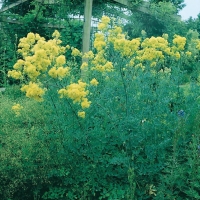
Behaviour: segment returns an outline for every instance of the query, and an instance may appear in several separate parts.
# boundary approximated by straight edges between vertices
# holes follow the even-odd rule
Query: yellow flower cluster
[[[106,16],[103,16],[101,20],[101,23],[98,24],[98,30],[105,31],[108,27],[109,21],[110,23],[110,18]]]
[[[173,44],[175,45],[171,47],[171,57],[174,58],[176,59],[174,60],[179,60],[181,57],[181,53],[179,53],[185,50],[186,40],[186,38],[184,37],[182,37],[178,35],[174,35]],[[186,55],[188,56],[187,53]]]
[[[114,28],[109,30],[108,31],[109,35],[108,36],[108,42],[114,43],[116,39],[125,39],[125,36],[122,32],[122,28],[118,26],[114,26]]]
[[[162,50],[164,51],[169,48],[168,46],[168,42],[165,38],[161,37],[150,37],[152,38],[147,38],[142,42],[141,47],[146,48],[154,48],[158,50]]]
[[[130,41],[131,40],[127,40],[124,38],[120,39],[116,39],[114,42],[114,49],[118,51],[122,54],[122,56],[130,57],[133,56],[134,53],[139,49],[140,43],[140,39],[133,39]]]
[[[60,67],[56,68],[57,67],[52,67],[49,71],[48,73],[50,77],[51,76],[53,78],[57,78],[61,80],[62,79],[66,77],[68,74],[69,76],[70,68],[69,67],[65,67],[64,69],[64,67]]]
[[[88,63],[87,62],[83,62],[80,68],[82,70],[86,70],[88,67]]]
[[[24,107],[19,104],[14,104],[12,107],[12,109],[17,117],[18,116],[20,115],[21,108],[22,110],[23,108]]]
[[[43,101],[43,97],[45,93],[46,89],[43,88],[42,81],[49,80],[47,76],[48,75],[53,78],[60,80],[70,75],[70,67],[66,67],[66,57],[63,55],[66,51],[71,49],[71,55],[75,57],[78,56],[82,56],[82,53],[78,49],[74,48],[70,48],[70,46],[62,47],[60,44],[63,42],[59,39],[61,34],[56,30],[52,35],[53,39],[46,41],[44,38],[37,34],[30,33],[25,37],[20,40],[18,52],[21,54],[22,58],[18,60],[13,67],[14,69],[8,72],[8,76],[12,77],[16,79],[28,80],[29,82],[21,87],[21,91],[26,93],[27,97],[35,99],[37,101]],[[71,99],[75,103],[80,104],[82,110],[90,107],[91,102],[88,100],[87,96],[90,92],[86,88],[87,84],[79,79],[78,83],[73,83],[66,86],[65,88],[58,90],[58,94],[59,94],[61,98],[67,98]],[[89,59],[89,60],[94,58],[94,54],[91,50],[83,55],[83,58]],[[84,118],[85,116],[85,111],[78,111],[78,116]],[[88,62],[83,62],[81,68],[81,69],[88,68]],[[90,84],[93,85],[97,85],[98,81],[95,79],[93,79]],[[17,112],[21,108],[17,105],[12,108]],[[105,24],[107,19],[105,16],[104,22]]]
[[[21,79],[23,77],[21,72],[19,71],[14,70],[10,70],[9,72],[8,70],[8,77],[11,77],[17,80],[17,79]]]
[[[173,40],[173,44],[176,45],[172,48],[175,50],[179,51],[183,51],[186,43],[186,38],[184,37],[178,36],[180,35],[175,35]]]
[[[186,38],[178,35],[174,36],[172,43],[168,43],[168,35],[164,33],[162,37],[154,37],[146,38],[146,33],[142,31],[143,37],[129,40],[127,36],[123,32],[121,27],[115,25],[115,22],[112,22],[113,27],[111,29],[109,24],[111,20],[104,16],[101,22],[98,27],[99,32],[95,36],[94,47],[96,48],[97,52],[94,57],[92,61],[93,67],[91,68],[101,72],[110,71],[114,69],[113,65],[107,59],[107,55],[106,50],[113,46],[115,51],[119,52],[122,57],[129,59],[129,63],[125,66],[137,67],[141,67],[144,71],[146,65],[150,65],[151,67],[155,67],[161,64],[163,65],[167,59],[179,60],[183,56],[192,57],[193,52],[189,51],[185,48],[186,44]],[[200,49],[200,43],[196,42],[196,49]]]
[[[163,51],[159,51],[153,48],[144,48],[143,50],[139,50],[137,53],[138,56],[136,58],[137,60],[142,62],[145,61],[152,61],[157,62],[162,60],[163,58],[164,60],[164,56],[162,52]]]
[[[48,72],[49,76],[53,77],[51,78],[56,78],[60,79],[60,80],[64,78],[70,74],[70,68],[68,67],[63,67],[63,66],[66,62],[65,56],[63,55],[61,55],[57,57],[56,60],[54,67],[51,68]]]
[[[63,54],[66,52],[66,48],[59,45],[63,42],[59,39],[60,35],[59,31],[55,31],[52,35],[53,39],[47,41],[42,37],[38,34],[28,33],[27,37],[20,39],[19,47],[18,52],[22,55],[22,59],[17,60],[13,67],[15,69],[8,72],[8,76],[9,76],[15,79],[23,79],[24,78],[30,82],[22,87],[21,91],[25,92],[27,97],[32,98],[38,101],[43,101],[42,95],[43,96],[46,90],[42,88],[42,84],[38,84],[41,74],[43,78],[46,72],[53,78],[63,79],[68,76],[70,72],[70,68],[65,66],[66,64],[66,59]]]
[[[103,57],[100,56],[103,54],[103,51],[101,55],[100,53],[98,54],[97,55],[92,62],[92,64],[96,67],[92,67],[92,70],[95,70],[103,73],[104,72],[109,72],[113,71],[114,67],[113,68],[113,63],[108,61]]]
[[[87,96],[89,93],[88,89],[87,91],[86,88],[87,84],[86,83],[79,80],[78,83],[73,83],[67,86],[66,87],[59,90],[58,93],[60,96],[60,98],[70,98],[73,102],[74,103],[78,103],[80,104],[82,109],[85,109],[90,107],[91,102],[89,100],[88,102]],[[83,111],[79,113],[78,112],[78,116],[82,117],[84,116],[85,118],[85,114],[79,114],[85,112]]]
[[[190,57],[192,54],[192,52],[188,51],[184,53],[186,54],[186,56]]]
[[[60,36],[60,34],[56,29],[52,35],[52,37],[56,38],[57,40]]]
[[[82,57],[84,59],[90,59],[90,60],[94,58],[94,53],[91,51],[89,51],[85,53],[84,54]]]
[[[95,35],[95,39],[94,46],[96,48],[97,52],[92,62],[93,66],[92,70],[93,69],[103,72],[107,71],[112,71],[114,68],[110,62],[106,59],[107,55],[106,56],[106,51],[108,48],[113,46],[115,51],[119,52],[122,57],[129,59],[129,63],[125,66],[137,67],[141,67],[143,71],[146,65],[153,67],[155,67],[161,64],[163,65],[167,59],[179,60],[183,56],[192,57],[193,52],[189,51],[185,48],[186,44],[186,38],[178,35],[174,36],[172,43],[168,43],[168,35],[164,33],[162,37],[154,37],[146,38],[146,34],[143,30],[143,37],[129,40],[123,32],[121,27],[113,25],[113,28],[109,28],[110,20],[107,19],[105,23],[103,23],[107,25],[102,25],[103,21],[102,17],[102,21],[99,26],[99,32]],[[196,49],[200,48],[200,43],[196,42]],[[104,65],[109,63],[110,68],[109,66],[108,70]],[[104,31],[106,27],[106,32]]]
[[[40,87],[39,86],[38,84],[33,82],[29,82],[29,84],[27,85],[22,86],[21,91],[26,93],[26,96],[40,102],[40,101],[44,101],[43,100],[42,96],[44,95],[45,91],[46,90]]]
[[[82,53],[76,48],[72,48],[71,47],[72,51],[71,55],[75,57],[82,56]]]
[[[104,34],[102,33],[97,33],[95,34],[94,47],[98,50],[96,51],[101,51],[102,50],[106,47],[106,43],[104,38]]]
[[[59,90],[58,93],[59,93],[61,98],[66,97],[67,97],[73,100],[74,103],[80,102],[88,95],[89,91],[85,90],[86,88],[86,83],[83,82],[79,80],[78,83],[73,83],[69,85],[65,88]]]
[[[36,35],[32,33],[28,33],[27,37],[25,39],[25,37],[20,39],[20,42],[18,46],[20,49],[17,51],[23,55],[21,56],[26,56],[31,53],[31,48],[33,44],[39,40],[44,40],[44,38],[41,38],[37,33]]]
[[[97,80],[94,78],[90,81],[90,83],[91,85],[96,86],[99,84]]]
[[[78,116],[82,118],[85,118],[85,111],[78,111]]]
[[[65,56],[61,54],[65,53],[66,48],[60,46],[61,42],[61,40],[59,40],[60,35],[58,31],[55,31],[52,36],[55,38],[47,41],[45,41],[45,39],[39,35],[38,34],[28,33],[27,37],[20,39],[20,42],[18,46],[19,47],[18,52],[22,55],[22,59],[18,60],[13,67],[15,70],[10,71],[9,70],[8,75],[16,79],[18,79],[22,78],[22,75],[27,76],[30,80],[31,81],[35,81],[38,79],[39,75],[47,71],[48,69],[49,68],[53,66],[53,69],[50,69],[49,75],[53,77],[63,78],[69,74],[69,68],[64,66],[66,62]]]
[[[95,67],[92,67],[92,70],[96,70],[100,72],[109,72],[113,71],[114,67],[113,68],[113,63],[109,61],[106,60],[105,55],[105,50],[102,50],[98,52],[95,56],[91,63],[93,63],[91,64]]]

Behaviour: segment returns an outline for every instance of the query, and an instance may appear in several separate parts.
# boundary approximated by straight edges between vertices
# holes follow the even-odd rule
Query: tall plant
[[[195,40],[195,52],[190,52],[187,48],[187,39],[178,35],[174,36],[173,41],[169,42],[166,34],[161,37],[141,38],[129,39],[116,21],[111,21],[109,17],[104,16],[98,26],[99,33],[95,33],[94,50],[83,55],[78,49],[68,46],[62,46],[62,42],[58,31],[53,32],[52,39],[47,40],[39,35],[31,33],[20,40],[18,52],[22,57],[15,63],[14,69],[8,72],[9,76],[21,82],[21,91],[25,93],[27,97],[39,101],[45,110],[45,123],[35,131],[35,144],[40,144],[32,153],[28,154],[30,167],[23,172],[25,157],[12,162],[10,170],[14,168],[24,175],[11,177],[3,167],[3,181],[7,177],[12,184],[15,192],[4,197],[16,199],[23,198],[19,188],[23,185],[25,189],[24,193],[32,199],[34,194],[41,199],[133,199],[184,198],[197,197],[196,190],[198,181],[194,175],[197,169],[196,155],[191,159],[187,155],[191,152],[196,153],[197,136],[192,141],[193,133],[198,134],[198,130],[193,125],[197,123],[198,110],[199,86],[197,82],[192,79],[186,86],[184,77],[185,73],[182,67],[187,59],[196,57],[200,50],[200,40]],[[18,104],[14,104],[12,109],[16,116],[23,120],[23,114],[27,111]],[[190,182],[185,179],[188,168],[183,162],[189,163],[195,170],[188,171]],[[86,80],[81,80],[81,74],[79,69],[86,70],[88,76]],[[79,61],[83,58],[88,61],[79,65]],[[40,151],[45,153],[37,156]],[[34,128],[30,122],[29,126]],[[34,167],[41,170],[36,171]],[[67,56],[71,54],[72,58]]]

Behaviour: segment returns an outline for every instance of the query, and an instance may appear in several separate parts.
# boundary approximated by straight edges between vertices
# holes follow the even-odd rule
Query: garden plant
[[[167,34],[156,37],[147,37],[145,31],[141,32],[141,37],[130,39],[127,33],[123,32],[123,26],[116,20],[103,16],[98,26],[98,31],[95,35],[93,50],[83,54],[76,48],[66,45],[62,45],[62,37],[57,30],[53,32],[52,39],[46,39],[38,34],[30,32],[27,36],[20,39],[17,52],[18,58],[13,67],[8,73],[8,79],[15,83],[4,92],[0,94],[1,111],[0,122],[1,126],[0,135],[0,196],[2,200],[91,200],[134,200],[153,199],[164,200],[200,199],[200,124],[199,120],[200,98],[200,53],[200,41],[197,34],[193,32],[186,37],[175,35],[170,39]]]

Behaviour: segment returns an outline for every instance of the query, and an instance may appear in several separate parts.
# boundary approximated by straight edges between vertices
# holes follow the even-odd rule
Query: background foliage
[[[31,31],[39,33],[49,39],[54,28],[44,29],[40,24],[50,22],[66,27],[60,30],[63,43],[81,49],[81,35],[82,23],[75,19],[54,19],[53,15],[47,19],[50,14],[58,12],[59,7],[42,7],[39,12],[37,5],[33,4],[19,13],[12,11],[15,15],[20,14],[20,18],[23,22],[20,32],[16,32],[18,24],[6,24],[4,29],[8,31],[9,39],[1,41],[1,59],[0,63],[2,80],[2,86],[7,79],[12,85],[6,87],[6,91],[0,94],[0,158],[0,195],[3,200],[18,200],[25,199],[36,200],[45,199],[49,200],[92,199],[104,199],[108,200],[119,199],[133,200],[138,199],[200,199],[199,188],[200,184],[199,167],[199,95],[199,52],[196,48],[195,42],[199,37],[199,19],[193,19],[183,22],[176,19],[170,21],[170,13],[176,12],[172,4],[166,3],[152,4],[151,11],[152,15],[136,13],[129,18],[129,22],[123,28],[128,34],[129,38],[139,37],[143,40],[148,37],[155,36],[160,36],[164,33],[169,33],[168,41],[172,43],[174,32],[180,27],[178,34],[187,37],[186,49],[193,53],[194,57],[182,57],[179,61],[169,58],[165,64],[171,69],[171,73],[152,73],[152,68],[147,65],[145,71],[139,68],[123,69],[130,60],[121,56],[119,52],[115,51],[112,45],[106,48],[105,56],[113,63],[116,71],[109,73],[90,72],[89,78],[95,77],[99,83],[96,87],[90,87],[90,98],[92,102],[85,119],[78,118],[76,112],[79,108],[67,99],[59,99],[56,89],[58,82],[52,81],[49,85],[51,92],[47,93],[45,103],[39,103],[25,97],[20,91],[20,83],[4,75],[11,68],[19,56],[16,52],[19,39]],[[74,65],[72,81],[80,78],[81,74],[75,67],[80,66],[80,59],[75,59],[67,54],[67,58]],[[14,103],[19,103],[24,106],[17,118],[11,108]],[[125,16],[120,9],[116,8],[120,16]],[[34,24],[35,14],[39,13],[37,19]],[[141,30],[146,30],[146,34],[141,34]],[[181,1],[174,5],[180,7]],[[152,26],[146,27],[146,21]],[[169,15],[164,11],[168,9]],[[95,10],[97,16],[101,15]],[[157,66],[160,71],[162,66]],[[79,12],[76,8],[73,12]]]

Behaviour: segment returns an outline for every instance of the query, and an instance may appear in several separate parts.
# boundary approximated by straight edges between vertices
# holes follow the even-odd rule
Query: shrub
[[[197,50],[193,53],[186,48],[187,39],[176,34],[172,43],[168,42],[167,35],[159,37],[128,39],[116,22],[111,23],[109,18],[104,16],[98,27],[100,32],[95,35],[94,51],[83,54],[75,48],[61,46],[58,30],[53,33],[53,39],[47,41],[37,34],[29,33],[26,38],[21,38],[18,51],[22,56],[7,75],[20,80],[22,84],[21,89],[30,98],[40,102],[33,105],[37,118],[31,112],[31,107],[24,104],[27,100],[18,100],[23,108],[18,105],[14,109],[17,115],[11,122],[13,125],[23,127],[18,135],[12,132],[6,135],[6,131],[2,128],[2,141],[7,141],[8,146],[1,148],[5,152],[1,164],[2,181],[1,194],[4,190],[4,199],[71,199],[175,199],[199,198],[198,189],[199,184],[198,171],[198,154],[199,124],[198,120],[199,114],[198,106],[199,90],[198,82],[192,79],[186,84],[183,66],[187,59],[198,57],[199,49],[199,40],[195,40]],[[10,107],[4,108],[3,113],[14,113]],[[79,72],[78,65],[80,59],[84,59]],[[65,56],[71,54],[73,59]],[[25,138],[19,143],[20,137]],[[14,140],[16,145],[11,145]],[[29,104],[34,102],[28,100]]]

